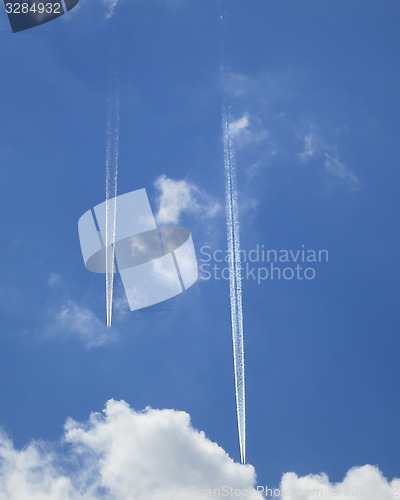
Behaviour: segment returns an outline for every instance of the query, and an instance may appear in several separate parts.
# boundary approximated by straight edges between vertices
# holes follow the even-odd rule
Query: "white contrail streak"
[[[228,79],[225,61],[223,9],[222,0],[218,0],[218,13],[221,23],[220,73],[222,92],[222,133],[224,152],[225,188],[226,204],[225,202],[230,289],[230,299],[232,334],[234,362],[235,387],[238,429],[241,462],[246,464],[246,414],[245,381],[244,339],[243,324],[242,293],[242,281],[240,247],[240,234],[237,185],[236,178],[236,156],[230,128],[230,121],[228,103]]]
[[[117,207],[118,174],[119,156],[119,128],[120,114],[119,103],[118,82],[116,73],[112,77],[111,89],[108,101],[108,113],[106,137],[106,171],[105,236],[106,270],[106,321],[107,327],[111,327],[112,323],[113,299],[115,264],[115,245],[116,229]]]
[[[223,130],[224,160],[225,174],[227,242],[228,248],[228,257],[230,284],[230,298],[232,333],[234,360],[235,384],[239,441],[242,464],[246,462],[246,416],[245,393],[245,372],[243,322],[242,299],[240,243],[240,234],[237,194],[236,175],[235,154],[229,127],[228,111],[224,107],[222,124]]]

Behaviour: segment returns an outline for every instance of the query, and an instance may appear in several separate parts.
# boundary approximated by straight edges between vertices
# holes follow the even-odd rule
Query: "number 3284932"
[[[31,13],[36,14],[62,14],[61,3],[57,2],[53,3],[49,2],[36,2],[32,4],[28,4],[27,2],[7,2],[6,5],[6,14],[27,14]]]

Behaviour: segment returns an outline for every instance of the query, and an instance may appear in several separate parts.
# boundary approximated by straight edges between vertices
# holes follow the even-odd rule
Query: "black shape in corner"
[[[60,17],[73,8],[79,3],[79,0],[3,0],[12,30],[14,33],[30,29]],[[65,4],[66,10],[64,9]]]

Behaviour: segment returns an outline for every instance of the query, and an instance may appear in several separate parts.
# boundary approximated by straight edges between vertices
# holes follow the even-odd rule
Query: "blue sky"
[[[328,249],[329,263],[318,264],[314,281],[243,281],[248,409],[248,460],[256,469],[259,484],[279,485],[282,474],[291,470],[300,475],[324,472],[338,482],[352,466],[377,465],[389,479],[399,475],[399,329],[398,325],[399,271],[397,264],[399,196],[398,154],[400,6],[395,0],[305,0],[233,0],[223,2],[223,20],[219,19],[217,1],[189,0],[120,1],[110,18],[101,1],[81,0],[81,6],[62,18],[27,32],[11,35],[4,9],[0,18],[2,79],[0,83],[2,192],[3,225],[0,250],[4,268],[0,285],[2,325],[0,339],[0,424],[20,449],[33,439],[57,441],[68,416],[82,422],[112,398],[125,401],[133,408],[171,408],[188,412],[194,425],[239,461],[233,380],[228,281],[203,280],[184,294],[147,311],[129,313],[118,284],[119,309],[109,343],[89,349],[86,339],[105,336],[104,279],[84,270],[76,225],[82,213],[104,199],[107,96],[114,56],[119,60],[121,115],[119,192],[123,193],[145,187],[155,208],[159,194],[154,182],[162,175],[189,185],[194,204],[182,209],[182,223],[191,229],[196,247],[225,248],[224,209],[209,214],[207,207],[224,204],[224,180],[221,132],[220,40],[223,27],[230,80],[227,90],[232,121],[238,124],[236,138],[242,247],[249,250],[258,244],[275,249]],[[56,319],[66,308],[70,313],[65,324]]]

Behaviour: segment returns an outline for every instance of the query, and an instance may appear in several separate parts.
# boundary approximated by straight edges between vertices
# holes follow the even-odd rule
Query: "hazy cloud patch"
[[[356,175],[342,162],[336,158],[325,152],[325,169],[328,174],[334,177],[341,179],[350,183],[352,188],[356,190],[360,188],[360,181]]]
[[[52,305],[47,311],[49,322],[45,329],[46,333],[51,337],[78,338],[88,348],[93,348],[102,346],[116,340],[118,334],[116,328],[107,328],[93,310],[70,299],[66,299],[63,303],[56,305]]]

